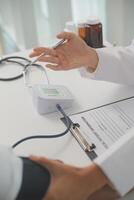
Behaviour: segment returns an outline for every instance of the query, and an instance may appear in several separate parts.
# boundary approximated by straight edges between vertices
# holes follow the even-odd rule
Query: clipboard
[[[128,119],[128,120],[132,122],[129,124],[130,128],[134,127],[134,96],[133,96],[119,100],[106,104],[99,106],[94,108],[70,115],[70,119],[72,122],[72,126],[70,130],[70,131],[72,135],[77,141],[81,147],[90,159],[93,160],[99,156],[100,155],[97,151],[97,143],[94,143],[92,139],[88,140],[85,137],[83,133],[83,128],[80,123],[76,120],[75,121],[71,119],[74,116],[81,115],[86,113],[95,112],[99,112],[100,109],[109,109],[119,106],[124,109],[121,114],[121,110],[120,110],[120,114],[122,118],[122,123],[127,123],[124,121]],[[61,118],[62,122],[67,126],[65,118]],[[124,135],[128,128],[126,129],[122,128],[122,127],[119,123],[119,126],[121,126],[123,132]],[[80,117],[83,118],[83,122],[85,120],[83,123],[87,123],[85,119],[84,117]],[[118,112],[119,110],[117,110],[117,115],[119,114]],[[131,111],[131,115],[129,117],[129,115]],[[105,149],[107,149],[111,146],[109,146]],[[113,128],[114,126],[116,124],[113,124]],[[117,138],[120,139],[121,136]],[[107,121],[106,122],[107,124]],[[127,122],[128,124],[128,121]],[[112,130],[111,131],[112,133]],[[90,136],[89,137],[90,139]],[[114,145],[114,142],[113,143]]]

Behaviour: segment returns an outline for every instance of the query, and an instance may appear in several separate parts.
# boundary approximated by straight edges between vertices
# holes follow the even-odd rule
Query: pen
[[[28,67],[36,63],[40,58],[46,54],[46,52],[42,52],[44,53],[40,53],[42,54],[38,56],[35,60],[30,62],[27,67]],[[63,40],[61,40],[51,47],[53,49],[55,49],[59,46],[65,42],[64,38]]]
[[[36,59],[32,61],[28,64],[26,65],[22,73],[23,73],[24,80],[24,84],[27,85],[26,82],[26,73],[30,66],[34,65],[39,59],[40,58],[46,54],[46,52],[44,52],[40,54]],[[65,39],[63,39],[61,40],[55,44],[50,48],[55,49],[59,46],[65,42]]]

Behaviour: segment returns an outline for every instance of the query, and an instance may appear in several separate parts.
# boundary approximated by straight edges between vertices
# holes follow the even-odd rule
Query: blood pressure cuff
[[[26,158],[22,158],[23,162],[23,178],[22,183],[18,196],[16,200],[42,200],[46,193],[48,189],[50,182],[50,175],[49,171],[45,168]]]

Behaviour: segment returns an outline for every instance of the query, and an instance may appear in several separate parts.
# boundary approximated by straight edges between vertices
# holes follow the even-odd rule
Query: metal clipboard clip
[[[85,137],[84,138],[84,134],[80,127],[80,124],[78,123],[73,123],[71,119],[70,120],[72,123],[70,130],[70,132],[71,132],[73,136],[77,141],[81,147],[85,152],[90,159],[93,160],[97,157],[97,155],[95,151],[94,150],[96,149],[96,145],[94,143],[87,141]],[[65,125],[67,125],[65,120],[66,119],[62,118],[61,119]]]
[[[82,148],[85,152],[89,152],[93,151],[96,147],[94,143],[91,142],[90,144],[83,135],[81,129],[80,130],[80,125],[77,123],[73,123],[70,130],[72,134],[78,142]]]

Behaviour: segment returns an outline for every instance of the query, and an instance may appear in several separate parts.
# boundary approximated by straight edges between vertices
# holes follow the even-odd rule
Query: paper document
[[[79,123],[81,131],[86,140],[91,143],[91,142],[95,144],[96,148],[95,151],[98,156],[100,155],[124,135],[128,129],[134,127],[134,97],[131,97],[126,99],[109,104],[83,112],[70,116],[71,120],[75,123]]]

